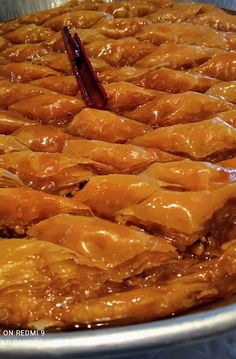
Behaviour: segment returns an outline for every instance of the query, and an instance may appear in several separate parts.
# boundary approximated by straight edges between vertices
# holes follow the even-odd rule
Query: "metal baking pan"
[[[20,336],[3,334],[0,338],[0,357],[5,359],[22,358],[26,359],[62,357],[70,359],[79,358],[108,358],[115,357],[122,353],[126,355],[131,354],[138,359],[141,352],[148,352],[153,349],[177,346],[196,341],[220,335],[236,328],[236,304],[232,303],[236,299],[236,295],[234,300],[220,302],[204,308],[192,314],[188,314],[173,318],[146,323],[119,327],[81,331],[50,333],[43,336],[39,334],[31,336],[24,335]],[[66,2],[66,0],[0,0],[0,21],[16,18],[18,16],[58,6]],[[203,2],[214,3],[223,8],[230,10],[236,11],[236,0],[198,0],[194,2]]]
[[[94,358],[99,359],[112,358],[125,353],[126,356],[132,353],[132,357],[138,359],[142,352],[147,353],[154,349],[175,346],[220,335],[236,328],[236,304],[231,304],[218,309],[214,309],[201,313],[192,314],[150,323],[96,330],[58,333],[54,334],[47,334],[42,337],[38,336],[26,337],[9,336],[0,338],[0,357],[6,359],[20,358],[29,359],[48,358],[64,358],[73,359]]]

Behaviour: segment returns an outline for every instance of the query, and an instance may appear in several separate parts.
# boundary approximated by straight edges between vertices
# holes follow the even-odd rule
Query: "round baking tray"
[[[193,341],[205,339],[216,336],[236,328],[236,304],[230,304],[218,309],[212,309],[202,313],[191,314],[169,319],[142,324],[133,325],[104,329],[100,329],[84,331],[66,332],[46,334],[40,338],[40,336],[20,337],[16,336],[0,337],[0,356],[5,359],[22,358],[28,359],[61,357],[70,359],[81,358],[108,358],[125,353],[126,356],[130,354],[137,358],[143,352],[148,352],[154,349],[175,346],[185,344]]]
[[[139,324],[111,328],[80,331],[52,333],[48,333],[43,336],[38,335],[28,336],[27,335],[17,336],[6,335],[8,332],[1,331],[6,334],[0,337],[0,357],[6,359],[23,358],[28,359],[61,357],[70,359],[79,358],[110,358],[125,353],[126,356],[130,354],[137,358],[141,352],[148,352],[154,349],[177,346],[192,342],[210,338],[232,330],[236,328],[236,304],[232,304],[232,299],[230,302],[224,301],[218,303],[211,306],[205,307],[201,310],[193,314],[188,314],[168,319]],[[66,0],[0,0],[0,21],[11,19],[24,14],[55,7],[66,2]],[[213,1],[205,0],[194,1],[197,2],[210,2],[227,9],[236,11],[236,0],[217,0]]]
[[[0,356],[5,359],[12,358],[50,358],[61,357],[70,359],[79,358],[103,358],[107,356],[109,358],[124,353],[127,355],[131,354],[138,358],[138,353],[150,351],[154,349],[180,345],[194,341],[206,339],[229,331],[236,328],[236,304],[230,304],[221,308],[209,310],[202,313],[190,314],[174,318],[156,321],[149,323],[112,328],[81,331],[54,333],[49,333],[42,336],[38,335],[32,336],[2,336],[0,339]]]

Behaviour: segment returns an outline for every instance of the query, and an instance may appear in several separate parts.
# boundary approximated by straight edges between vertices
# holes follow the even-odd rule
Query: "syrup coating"
[[[82,156],[103,163],[112,167],[114,172],[123,173],[136,173],[144,169],[153,162],[166,162],[178,160],[181,158],[179,157],[167,152],[154,148],[146,148],[139,146],[128,144],[110,143],[110,142],[91,140],[86,140],[83,139],[79,140],[70,140],[65,145],[62,152],[67,155],[71,156],[75,158]],[[153,131],[149,132],[153,134]]]
[[[212,4],[177,2],[173,0],[131,0],[115,2],[106,2],[102,0],[73,0],[63,6],[32,14],[0,24],[0,205],[0,326],[8,328],[33,328],[59,330],[134,323],[165,318],[185,312],[195,307],[235,294],[236,212],[236,115],[235,75],[236,51],[235,17]],[[61,31],[64,26],[69,27],[72,37],[76,32],[83,41],[92,65],[104,87],[108,98],[107,106],[99,110],[86,106],[65,47]]]
[[[192,124],[182,124],[159,128],[142,136],[130,140],[130,143],[141,146],[150,147],[155,147],[165,151],[167,150],[173,153],[181,153],[188,157],[199,160],[206,158],[209,156],[227,151],[235,151],[236,147],[236,129],[224,121],[217,117]]]
[[[78,135],[87,139],[99,140],[117,143],[122,143],[129,139],[134,137],[145,133],[153,129],[149,126],[141,123],[112,113],[108,111],[85,108],[84,110],[83,110],[73,118],[68,127],[69,132],[74,135]]]
[[[110,170],[110,166],[98,163],[87,158],[78,155],[76,159],[71,157],[57,153],[40,152],[22,151],[23,150],[17,152],[4,154],[0,156],[0,168],[7,169],[18,175],[25,184],[31,187],[50,193],[57,193],[61,190],[67,191],[69,193],[74,187],[79,186],[79,184],[97,173],[96,171],[106,172]]]
[[[212,29],[209,29],[204,26],[199,26],[180,22],[180,23],[169,24],[167,23],[154,24],[146,26],[136,36],[137,39],[143,41],[148,41],[156,45],[159,45],[163,43],[171,43],[193,45],[203,46],[222,49],[223,50],[229,50],[230,46],[227,39],[227,34],[222,32],[218,32]]]
[[[102,269],[111,268],[115,267],[124,262],[129,260],[146,251],[155,252],[160,252],[160,263],[163,259],[161,255],[163,253],[169,254],[169,258],[174,258],[175,247],[170,244],[163,239],[152,236],[135,229],[129,227],[116,224],[97,217],[74,216],[62,214],[41,222],[36,225],[31,227],[28,233],[32,238],[36,238],[43,241],[46,235],[48,241],[66,247],[78,253],[88,265]]]
[[[234,105],[219,98],[190,91],[179,94],[169,94],[165,95],[148,102],[142,106],[131,112],[126,113],[127,117],[152,125],[153,127],[157,127],[175,125],[181,123],[189,123],[204,120],[211,117],[218,112],[232,110],[236,107]]]
[[[30,102],[26,99],[23,99],[15,103],[9,107],[9,109],[20,113],[30,119],[38,121],[44,124],[50,124],[61,125],[65,124],[77,113],[85,106],[83,101],[81,99],[60,94],[52,94],[48,95],[42,94],[43,95],[33,96]]]
[[[204,92],[219,82],[219,80],[203,75],[193,73],[186,71],[173,70],[168,68],[163,67],[158,69],[148,69],[140,74],[135,75],[131,77],[130,81],[135,84],[142,87],[174,93],[178,93],[187,91]],[[210,92],[208,93],[217,96]]]
[[[156,179],[162,181],[182,186],[186,190],[194,191],[214,189],[229,183],[234,183],[236,179],[236,172],[234,169],[230,170],[207,162],[196,161],[192,161],[188,159],[184,159],[184,160],[176,162],[162,163],[157,163],[153,164],[146,169],[142,174],[148,177]]]
[[[29,24],[31,25],[24,25],[13,31],[9,32],[5,35],[5,38],[15,44],[30,43],[36,43],[41,42],[45,40],[54,33],[51,29],[43,27],[38,26],[34,24]]]
[[[223,81],[227,81],[236,80],[236,52],[228,52],[230,53],[223,54],[215,58],[210,60],[193,70],[195,72],[203,74],[210,76],[212,75],[216,78]]]
[[[211,219],[216,211],[222,210],[229,200],[235,200],[236,196],[236,188],[235,183],[231,185],[223,186],[218,189],[210,191],[191,192],[171,191],[160,189],[143,201],[133,205],[124,208],[118,212],[116,218],[119,223],[125,223],[129,222],[146,227],[152,228],[155,233],[160,234],[172,239],[173,243],[180,248],[191,245],[200,236],[204,236],[209,228]],[[230,215],[231,209],[226,212]],[[227,236],[227,232],[224,234]]]
[[[236,81],[231,81],[227,82],[221,82],[213,86],[209,89],[208,88],[207,94],[222,98],[223,99],[230,102],[235,104],[236,102]]]

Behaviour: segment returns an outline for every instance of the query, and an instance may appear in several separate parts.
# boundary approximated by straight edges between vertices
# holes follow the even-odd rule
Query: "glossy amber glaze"
[[[5,38],[15,44],[32,43],[39,43],[45,40],[50,36],[54,34],[54,33],[51,29],[38,26],[34,24],[29,24],[31,25],[25,25],[20,27],[20,28],[5,34]]]
[[[70,75],[66,76],[54,76],[46,77],[31,81],[31,84],[34,85],[60,93],[66,95],[72,96],[76,95],[79,89],[78,86],[76,79],[73,75]]]
[[[206,158],[209,156],[214,156],[232,151],[235,151],[236,141],[236,129],[218,117],[192,124],[181,124],[159,128],[142,136],[130,140],[130,143],[137,145],[151,147],[155,147],[165,151],[167,150],[173,153],[178,153],[197,160]]]
[[[96,41],[87,45],[86,49],[90,57],[97,57],[102,59],[109,63],[110,65],[119,67],[126,65],[132,65],[144,56],[150,54],[155,50],[155,46],[149,43],[144,43],[137,40],[131,37],[127,37],[127,38],[115,40],[111,39],[106,40]]]
[[[133,83],[139,86],[152,89],[160,90],[172,93],[178,93],[188,91],[205,92],[205,91],[219,82],[218,80],[210,77],[199,74],[193,74],[189,72],[185,71],[174,70],[167,68],[163,67],[158,69],[152,68],[142,72],[143,73],[135,75],[129,80]]]
[[[15,138],[13,136],[9,135],[0,135],[0,154],[2,154],[17,151],[30,151],[30,149]]]
[[[23,16],[0,25],[0,299],[0,326],[57,330],[134,323],[165,318],[185,312],[192,308],[236,293],[236,96],[236,17],[211,4],[176,2],[172,0],[134,0],[107,2],[100,0],[71,1],[61,7]],[[106,91],[108,99],[107,106],[101,109],[87,107],[66,52],[61,30],[65,26],[80,36],[93,66]]]
[[[75,158],[58,153],[40,152],[32,152],[32,151],[27,150],[4,154],[0,156],[0,167],[6,169],[10,170],[14,173],[18,174],[25,184],[31,187],[39,189],[48,192],[57,192],[61,189],[68,188],[72,188],[76,185],[78,186],[80,182],[86,181],[92,176],[100,172],[102,173],[111,172],[112,167],[92,160],[82,156],[78,156]]]
[[[107,111],[86,108],[73,118],[68,127],[69,132],[74,135],[78,135],[88,139],[101,140],[110,142],[119,143],[125,142],[129,139],[138,135],[143,134],[153,129],[149,126],[141,123],[115,114]]]
[[[236,103],[236,81],[231,81],[227,82],[220,82],[217,84],[212,86],[207,92],[207,94],[208,94],[225,99],[226,100],[233,103]]]
[[[114,267],[124,262],[129,260],[146,251],[157,252],[170,253],[170,258],[174,258],[175,247],[168,243],[164,239],[148,235],[141,231],[137,230],[95,217],[76,216],[64,215],[52,217],[45,221],[39,223],[38,225],[32,226],[28,233],[31,237],[44,240],[46,235],[48,241],[62,245],[79,253],[88,264],[102,269]],[[160,254],[160,261],[163,260]]]
[[[6,80],[2,80],[1,82],[0,80],[0,107],[3,108],[7,108],[14,103],[24,99],[27,98],[33,97],[37,95],[44,94],[53,94],[53,92],[49,90],[42,87],[34,86],[29,85],[31,84],[15,83],[14,84],[10,81]]]
[[[187,123],[205,120],[215,114],[215,113],[234,109],[235,106],[219,98],[189,91],[182,94],[173,94],[163,95],[160,99],[158,98],[151,101],[131,112],[126,113],[127,116],[133,119],[150,124],[154,127],[158,127],[175,125],[181,123]]]
[[[33,123],[27,119],[23,116],[17,112],[4,110],[0,110],[0,130],[1,134],[9,134],[13,132],[15,130],[19,128],[24,125],[31,124]]]
[[[137,62],[137,66],[148,68],[154,66],[159,67],[163,67],[163,66],[174,69],[188,68],[193,67],[203,62],[207,59],[211,59],[218,55],[224,54],[223,50],[205,47],[201,46],[197,46],[181,44],[170,44],[166,43],[168,44],[163,44],[150,54],[146,56],[142,59]]]
[[[196,237],[203,236],[209,228],[205,225],[212,217],[214,212],[223,208],[232,197],[235,198],[235,186],[228,185],[213,191],[190,192],[159,190],[145,200],[139,203],[121,210],[117,214],[117,221],[121,223],[125,223],[129,221],[138,225],[150,226],[155,232],[155,228],[163,234],[170,237],[178,247],[191,245],[196,239]]]
[[[83,101],[79,98],[56,94],[52,94],[48,95],[40,95],[32,97],[30,102],[26,99],[21,100],[11,105],[9,109],[20,113],[30,119],[39,121],[44,124],[48,124],[63,125],[66,123],[78,112],[85,106]]]
[[[178,160],[181,158],[161,150],[153,148],[146,148],[139,146],[128,144],[120,144],[94,140],[90,141],[82,139],[83,140],[71,140],[63,147],[63,153],[72,157],[77,158],[81,156],[103,163],[112,167],[116,173],[135,173],[144,169],[154,162],[166,162]]]
[[[75,195],[75,199],[87,204],[97,216],[108,218],[113,218],[118,210],[131,204],[140,202],[150,196],[155,190],[159,189],[161,183],[153,178],[146,179],[145,177],[136,175],[131,175],[113,174],[115,175],[96,176],[90,180],[88,184],[78,193]]]
[[[130,110],[139,106],[156,98],[162,97],[166,93],[161,91],[156,91],[142,88],[133,84],[121,81],[120,82],[104,85],[107,92],[108,98],[108,108],[112,111],[122,113],[125,111]]]
[[[142,174],[148,177],[154,178],[161,181],[168,182],[173,184],[177,184],[181,186],[185,189],[194,191],[207,189],[213,189],[226,184],[230,183],[234,183],[236,179],[236,170],[232,169],[232,170],[212,164],[208,162],[192,161],[188,159],[176,162],[162,163],[156,163],[148,167]]]
[[[22,44],[18,45],[13,45],[2,52],[3,56],[8,59],[14,62],[33,61],[38,58],[48,53],[48,50],[40,45],[41,44]]]
[[[195,24],[205,25],[221,31],[230,31],[235,32],[236,30],[236,23],[235,16],[227,13],[222,10],[217,8],[214,8],[204,14],[199,14],[195,19],[194,17],[191,21]]]
[[[15,138],[23,144],[34,151],[41,152],[60,152],[68,140],[72,139],[73,137],[66,133],[62,130],[56,127],[45,125],[37,125],[39,124],[32,125],[28,124],[28,126],[21,127],[12,133]]]
[[[198,26],[190,24],[184,23],[180,23],[168,24],[164,23],[158,24],[159,23],[146,26],[136,36],[137,39],[144,41],[149,41],[154,44],[159,45],[163,43],[180,43],[192,45],[197,45],[204,46],[226,50],[230,48],[227,37],[227,33],[222,33],[208,28],[204,26]]]
[[[60,213],[65,213],[91,215],[91,210],[85,205],[73,200],[59,196],[55,196],[44,193],[43,192],[24,187],[24,188],[0,188],[1,207],[0,211],[1,211],[0,217],[1,229],[7,235],[9,228],[17,234],[23,234],[20,232],[23,231],[31,224]],[[14,181],[19,185],[20,181]],[[20,227],[21,231],[19,231]]]
[[[213,59],[211,59],[205,63],[193,70],[193,72],[204,74],[210,76],[214,73],[214,77],[220,80],[225,81],[229,81],[236,80],[236,52],[231,52],[217,56]]]

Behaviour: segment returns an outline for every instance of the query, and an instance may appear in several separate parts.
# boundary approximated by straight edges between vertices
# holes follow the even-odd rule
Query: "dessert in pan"
[[[15,328],[43,328],[48,330],[87,328],[105,325],[129,324],[166,318],[219,299],[232,296],[236,291],[236,18],[211,4],[176,3],[172,0],[142,0],[108,3],[96,0],[70,2],[60,8],[27,15],[0,25],[0,309],[0,325]],[[93,83],[85,83],[88,73],[93,76]]]

